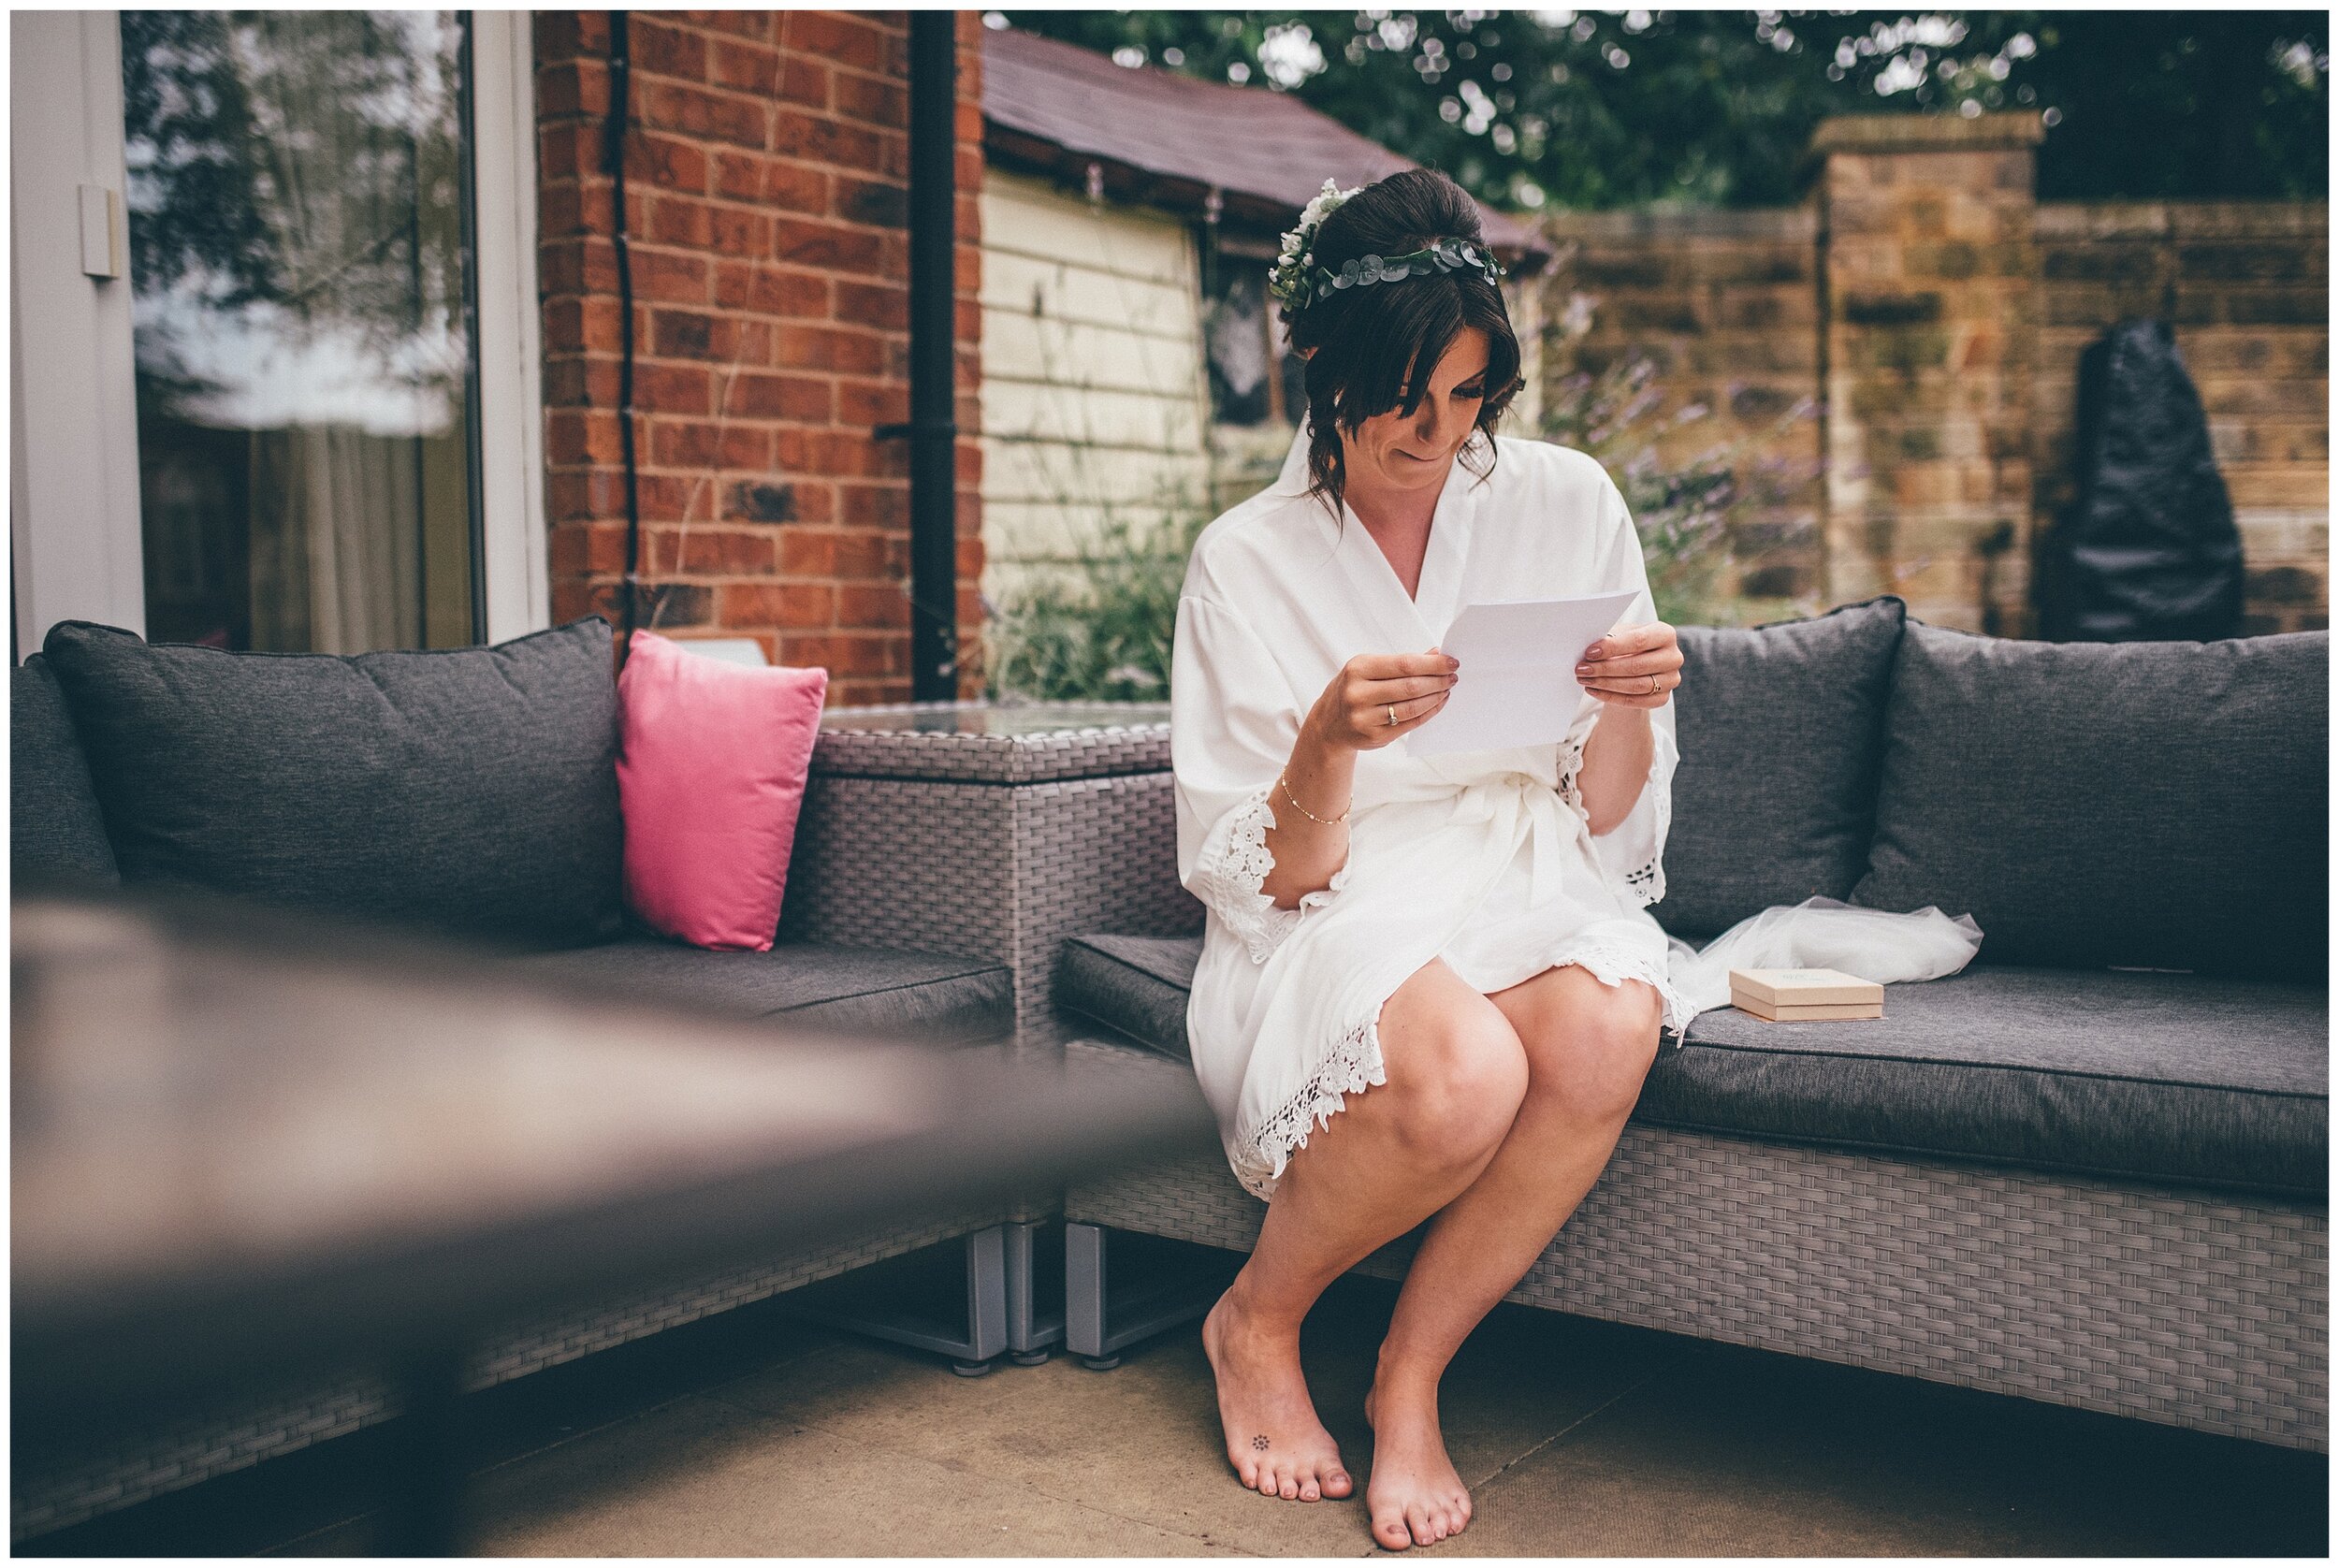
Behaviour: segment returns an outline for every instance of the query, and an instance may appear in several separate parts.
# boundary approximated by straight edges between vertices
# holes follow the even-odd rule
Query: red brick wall
[[[635,304],[637,449],[645,591],[640,624],[675,636],[753,636],[776,662],[828,668],[832,704],[909,698],[907,445],[870,431],[908,417],[907,22],[904,12],[632,12],[633,112],[626,171]],[[607,13],[541,12],[535,20],[547,501],[554,619],[599,612],[618,622],[627,526],[617,406],[621,329],[608,178],[600,164],[609,94]],[[961,15],[957,125],[958,618],[964,693],[979,694],[981,535],[979,358],[980,20]]]

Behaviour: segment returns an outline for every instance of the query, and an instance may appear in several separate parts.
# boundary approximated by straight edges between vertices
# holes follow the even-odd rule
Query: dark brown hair
[[[1471,466],[1482,478],[1493,469],[1493,429],[1520,386],[1520,349],[1497,284],[1475,269],[1460,269],[1323,294],[1304,309],[1281,311],[1294,350],[1315,350],[1306,359],[1311,491],[1340,509],[1345,480],[1340,431],[1354,431],[1369,417],[1401,408],[1408,417],[1418,409],[1439,361],[1464,330],[1477,327],[1488,339],[1487,394],[1475,423],[1488,439],[1483,467]],[[1335,271],[1345,262],[1370,255],[1393,256],[1422,249],[1442,237],[1486,244],[1475,201],[1448,177],[1431,170],[1410,168],[1368,185],[1325,218],[1313,239],[1314,265]]]

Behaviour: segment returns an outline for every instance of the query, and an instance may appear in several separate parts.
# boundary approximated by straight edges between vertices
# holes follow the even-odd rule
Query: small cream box
[[[1831,969],[1734,969],[1729,972],[1733,1006],[1771,1022],[1878,1019],[1882,1016],[1882,985]]]
[[[1733,969],[1727,974],[1732,990],[1773,1006],[1838,1005],[1868,1003],[1882,1005],[1883,986],[1831,968],[1783,968]]]

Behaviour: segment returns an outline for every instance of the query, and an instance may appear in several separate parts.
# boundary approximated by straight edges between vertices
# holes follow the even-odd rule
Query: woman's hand
[[[1294,908],[1307,893],[1326,888],[1346,856],[1346,819],[1357,756],[1410,732],[1443,706],[1453,685],[1458,662],[1433,649],[1422,654],[1358,655],[1339,670],[1307,714],[1271,800],[1274,821],[1263,839],[1274,864],[1260,887],[1279,908]],[[1286,802],[1299,809],[1285,812]]]
[[[1375,749],[1412,731],[1443,707],[1457,678],[1458,661],[1434,649],[1420,654],[1358,655],[1349,660],[1329,683],[1309,715],[1308,726],[1328,747],[1355,750]]]
[[[1612,631],[1589,646],[1574,673],[1588,692],[1600,701],[1620,707],[1652,709],[1663,706],[1680,682],[1683,661],[1675,628],[1661,621]]]

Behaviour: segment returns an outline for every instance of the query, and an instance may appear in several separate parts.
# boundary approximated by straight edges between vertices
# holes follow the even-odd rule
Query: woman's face
[[[1341,431],[1347,486],[1379,492],[1433,490],[1443,487],[1459,450],[1473,432],[1485,397],[1489,357],[1489,337],[1481,328],[1470,327],[1459,333],[1437,365],[1419,407],[1409,416],[1400,407],[1366,418],[1355,431]]]

